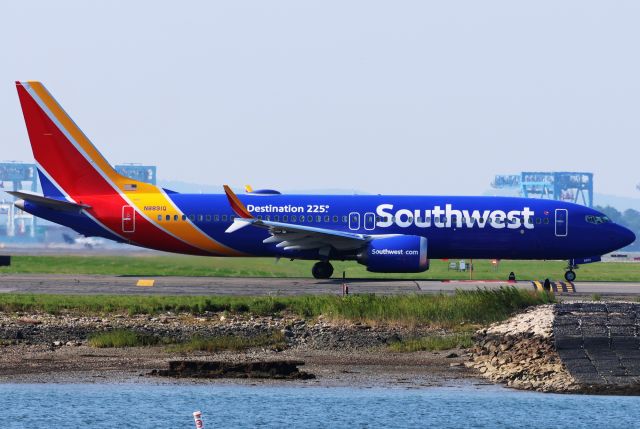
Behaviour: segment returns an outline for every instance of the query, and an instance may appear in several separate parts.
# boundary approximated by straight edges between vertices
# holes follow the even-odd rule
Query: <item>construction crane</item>
[[[582,204],[589,207],[593,206],[593,173],[585,172],[549,172],[529,171],[518,174],[500,175],[496,175],[491,185],[494,189],[505,189],[513,191],[517,190],[519,195],[530,198],[542,198],[566,201]]]

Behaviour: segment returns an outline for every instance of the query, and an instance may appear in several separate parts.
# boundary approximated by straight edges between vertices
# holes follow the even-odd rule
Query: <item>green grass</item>
[[[175,345],[170,347],[168,351],[179,352],[185,352],[204,351],[208,352],[231,351],[243,351],[253,348],[262,347],[275,348],[281,350],[287,347],[284,336],[280,331],[273,331],[272,333],[254,337],[243,337],[232,335],[205,338],[201,337],[195,337],[187,342]]]
[[[113,348],[134,347],[156,345],[161,342],[160,338],[149,335],[142,334],[129,330],[120,329],[111,331],[95,333],[89,337],[89,345],[93,347],[102,348]]]
[[[479,289],[475,291],[457,291],[452,295],[410,295],[382,296],[370,294],[343,297],[332,295],[321,295],[290,297],[191,296],[133,296],[99,295],[95,296],[73,295],[0,294],[0,312],[29,312],[40,311],[53,314],[64,313],[96,314],[115,313],[142,314],[154,314],[168,311],[201,314],[207,311],[218,312],[243,313],[266,316],[285,312],[306,318],[324,317],[335,320],[367,321],[412,324],[433,324],[443,326],[451,326],[463,323],[487,323],[505,319],[520,309],[553,301],[553,295],[514,288],[504,287],[496,290]]]
[[[215,258],[175,255],[127,255],[125,256],[14,256],[10,267],[0,267],[0,274],[5,273],[19,274],[24,273],[75,274],[150,276],[273,277],[310,277],[313,261],[289,261],[283,260],[276,264],[273,258]],[[475,260],[473,278],[481,280],[507,280],[510,271],[515,272],[518,279],[563,279],[566,263],[562,261],[501,261],[496,271],[489,260]],[[334,262],[335,276],[339,277],[344,270],[348,278],[451,279],[470,279],[469,272],[448,271],[449,261],[432,260],[430,270],[420,274],[380,274],[367,272],[365,267],[354,262]],[[583,265],[577,272],[579,280],[640,281],[640,269],[638,264],[609,262]]]
[[[432,351],[436,351],[447,350],[455,348],[470,348],[473,344],[472,333],[468,332],[469,333],[463,333],[440,335],[432,335],[419,338],[414,338],[395,342],[389,345],[389,347],[392,351],[401,352]]]
[[[529,306],[552,302],[553,295],[503,287],[495,290],[480,289],[473,291],[458,291],[453,295],[403,295],[395,296],[353,295],[343,299],[329,296],[321,297],[309,297],[309,302],[304,302],[304,297],[293,306],[294,312],[306,316],[314,316],[320,314],[333,319],[359,320],[391,323],[396,322],[420,324],[431,324],[445,327],[449,327],[463,323],[474,323],[483,324],[506,319],[515,312]]]

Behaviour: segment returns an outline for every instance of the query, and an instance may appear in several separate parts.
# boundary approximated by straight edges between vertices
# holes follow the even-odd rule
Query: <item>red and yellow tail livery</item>
[[[215,241],[186,218],[181,222],[166,222],[167,217],[183,220],[184,214],[172,201],[164,190],[153,185],[133,180],[118,174],[40,82],[29,81],[16,84],[34,156],[36,161],[46,197],[62,198],[74,203],[88,206],[86,214],[111,233],[125,241],[145,247],[162,248],[175,252],[208,255],[237,255],[242,254]],[[162,207],[162,213],[157,216],[152,208]]]

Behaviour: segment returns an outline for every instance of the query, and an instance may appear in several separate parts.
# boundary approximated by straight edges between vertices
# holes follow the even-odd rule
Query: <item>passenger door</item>
[[[568,234],[568,209],[555,209],[555,237],[566,237]]]

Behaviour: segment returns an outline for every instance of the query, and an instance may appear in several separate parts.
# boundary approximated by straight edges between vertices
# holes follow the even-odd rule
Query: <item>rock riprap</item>
[[[621,394],[640,394],[640,304],[619,302],[575,302],[537,307],[508,320],[477,332],[471,361],[467,363],[492,381],[504,383],[511,387],[549,392],[567,392]]]
[[[472,350],[472,358],[466,365],[476,369],[485,377],[494,382],[504,383],[509,387],[547,392],[574,392],[580,388],[567,370],[555,348],[553,330],[554,306],[547,305],[533,308],[502,323],[494,324],[477,332],[475,336],[476,345]]]

